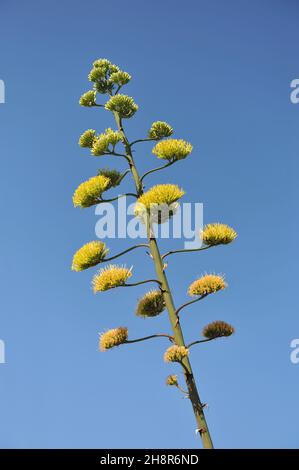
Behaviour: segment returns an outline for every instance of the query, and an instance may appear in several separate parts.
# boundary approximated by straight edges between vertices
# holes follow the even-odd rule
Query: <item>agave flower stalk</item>
[[[154,235],[150,221],[147,222],[147,232],[149,245],[157,276],[161,283],[166,307],[167,308],[175,343],[180,346],[186,346],[181,326],[177,319],[176,310],[172,294],[164,268],[164,265],[157,241]],[[197,424],[197,428],[202,440],[203,447],[209,449],[213,449],[213,443],[205,416],[203,404],[200,399],[189,358],[185,357],[182,361],[183,370],[188,391],[188,396],[191,402]],[[119,131],[122,135],[126,153],[129,163],[138,196],[140,196],[144,193],[142,182],[137,169],[133,156],[132,150],[123,126],[122,120],[117,112],[114,112],[115,120]]]
[[[94,82],[94,90],[85,93],[80,99],[80,105],[88,107],[97,106],[113,113],[117,129],[115,132],[110,129],[97,137],[95,131],[90,129],[81,136],[79,143],[82,147],[90,147],[92,156],[113,155],[124,157],[128,164],[127,173],[131,174],[134,182],[137,200],[134,214],[141,217],[146,226],[147,243],[136,245],[110,258],[106,258],[109,249],[99,243],[90,243],[75,255],[74,267],[78,270],[114,259],[138,247],[148,247],[155,267],[157,278],[131,283],[126,282],[132,274],[131,270],[123,266],[110,265],[99,272],[93,279],[94,293],[117,287],[135,286],[151,282],[155,283],[157,290],[149,292],[138,305],[136,315],[152,317],[157,315],[167,308],[172,334],[159,333],[132,340],[128,338],[128,330],[122,326],[102,334],[100,341],[100,349],[105,350],[124,344],[134,343],[158,337],[167,338],[172,342],[172,346],[165,352],[164,359],[168,362],[177,362],[181,365],[186,384],[186,391],[179,386],[175,375],[169,376],[166,383],[180,389],[191,402],[197,425],[197,431],[201,438],[203,447],[212,450],[213,444],[204,411],[204,406],[198,392],[189,356],[189,347],[225,336],[229,336],[235,331],[232,326],[222,321],[217,321],[209,324],[203,330],[204,339],[193,341],[188,345],[185,341],[178,314],[186,307],[226,287],[223,277],[212,274],[205,275],[193,282],[189,288],[189,295],[196,298],[176,308],[165,270],[164,258],[176,253],[201,251],[217,245],[230,243],[236,236],[236,232],[225,224],[210,224],[205,227],[201,235],[204,246],[198,249],[184,250],[173,250],[161,255],[153,227],[153,219],[148,207],[153,197],[159,204],[164,202],[170,207],[175,207],[177,200],[185,193],[177,185],[158,185],[145,193],[143,183],[144,178],[154,172],[162,170],[187,157],[192,150],[192,145],[180,139],[169,138],[174,131],[169,124],[159,121],[153,123],[147,137],[130,142],[125,131],[123,121],[131,117],[137,112],[138,108],[133,99],[126,95],[119,94],[120,89],[131,79],[130,75],[123,71],[106,59],[100,59],[94,62],[94,67],[89,76],[90,81]],[[75,193],[74,204],[83,208],[103,201],[102,193],[114,185],[108,176],[114,175],[115,185],[120,183],[119,172],[106,170],[96,178],[81,184]],[[161,141],[153,148],[153,154],[159,158],[166,160],[166,164],[148,171],[141,177],[136,165],[132,148],[135,144],[149,141]],[[104,105],[96,103],[96,92],[108,96],[108,101]],[[123,145],[124,152],[115,150],[115,145]],[[141,211],[140,206],[141,201],[146,210]],[[157,218],[159,224],[164,221]]]

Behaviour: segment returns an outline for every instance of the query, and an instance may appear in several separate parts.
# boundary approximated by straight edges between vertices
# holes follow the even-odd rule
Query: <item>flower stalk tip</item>
[[[94,88],[98,93],[102,94],[111,93],[113,90],[115,82],[111,79],[113,75],[120,72],[119,66],[112,64],[109,60],[105,59],[99,59],[93,62],[93,67],[88,76],[89,80],[94,83]]]

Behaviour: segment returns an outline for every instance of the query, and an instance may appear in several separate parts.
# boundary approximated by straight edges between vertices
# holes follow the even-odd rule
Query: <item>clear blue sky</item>
[[[134,76],[127,89],[141,108],[127,126],[130,138],[141,138],[154,120],[168,120],[176,130],[175,136],[190,140],[195,147],[191,158],[152,178],[152,182],[178,183],[187,190],[185,201],[203,201],[205,222],[222,221],[235,227],[239,234],[235,244],[195,255],[172,257],[168,270],[177,305],[185,301],[187,285],[198,275],[211,271],[225,273],[230,288],[187,311],[182,322],[187,339],[192,340],[207,322],[220,318],[235,325],[236,336],[192,350],[191,358],[202,399],[209,404],[207,417],[216,447],[298,447],[298,405],[299,365],[290,363],[290,340],[299,337],[296,248],[298,230],[297,197],[299,105],[290,103],[290,81],[298,77],[299,7],[297,0],[163,1],[42,1],[1,1],[0,56],[0,78],[6,82],[6,104],[0,105],[1,195],[1,287],[0,336],[6,343],[6,365],[0,365],[0,447],[61,447],[198,447],[194,418],[189,403],[164,385],[165,376],[180,369],[163,363],[162,357],[166,344],[161,340],[128,346],[102,354],[97,351],[98,331],[125,324],[133,337],[169,330],[167,315],[146,321],[134,317],[136,298],[146,290],[142,287],[93,295],[89,286],[93,271],[75,274],[69,269],[74,250],[93,238],[96,219],[93,208],[83,211],[72,208],[72,192],[79,183],[110,162],[93,159],[77,145],[78,136],[89,127],[101,131],[113,123],[110,113],[79,107],[78,98],[90,86],[87,77],[93,59],[107,57]],[[154,275],[151,261],[135,251],[122,260],[135,266],[136,280]],[[147,145],[135,154],[142,171],[157,164]],[[109,241],[113,253],[129,245],[131,240]],[[183,242],[171,241],[174,248]]]

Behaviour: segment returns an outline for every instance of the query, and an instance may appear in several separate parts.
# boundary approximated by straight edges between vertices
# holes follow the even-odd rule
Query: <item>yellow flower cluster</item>
[[[164,355],[164,358],[165,362],[181,362],[186,356],[187,358],[189,354],[189,350],[186,347],[182,346],[174,345],[169,347],[166,351]]]
[[[144,317],[154,317],[162,313],[165,308],[165,304],[164,300],[163,295],[160,290],[151,290],[143,296],[138,303],[136,310],[136,315]]]
[[[92,241],[82,246],[75,254],[73,258],[72,266],[72,270],[77,271],[81,271],[87,269],[96,265],[104,260],[109,251],[105,244],[101,241]]]
[[[187,157],[191,152],[193,148],[191,144],[181,139],[168,139],[160,142],[156,144],[152,151],[157,157],[161,159],[165,159],[171,161],[175,161],[183,159]]]
[[[117,95],[112,96],[105,105],[105,109],[113,112],[117,112],[121,118],[131,118],[135,113],[138,109],[138,105],[135,104],[134,99],[126,95],[121,94],[117,94]]]
[[[76,190],[73,196],[73,203],[75,207],[79,207],[86,208],[98,203],[101,195],[104,191],[108,189],[110,182],[109,178],[101,175],[93,177],[86,181],[80,184]]]
[[[112,145],[112,150],[113,150],[116,144],[120,141],[121,141],[122,137],[119,131],[114,131],[110,128],[108,128],[105,132],[101,134],[93,140],[91,152],[93,156],[99,156],[104,154],[109,151],[109,145]]]
[[[127,341],[128,337],[128,329],[125,327],[120,327],[113,329],[109,330],[101,335],[99,341],[99,348],[101,351],[105,351],[112,348],[120,345],[125,343]]]
[[[189,286],[188,292],[190,296],[200,296],[207,295],[212,293],[216,293],[217,291],[225,289],[227,285],[222,276],[211,274],[207,274],[196,280]]]
[[[152,125],[148,133],[148,137],[151,139],[155,140],[159,140],[163,138],[171,136],[173,133],[173,129],[168,123],[161,121],[157,121],[152,124]]]
[[[93,288],[94,293],[101,292],[124,285],[128,278],[132,276],[131,269],[129,269],[124,266],[113,265],[109,265],[99,271],[94,277],[92,282]]]
[[[178,386],[178,379],[177,375],[173,374],[174,375],[169,375],[166,380],[166,385],[171,386]]]
[[[101,137],[95,139],[92,146],[91,153],[94,156],[99,156],[103,155],[107,152],[109,144],[107,141],[106,137],[103,135],[99,136]]]
[[[151,222],[162,223],[169,219],[175,212],[178,206],[176,201],[184,195],[184,191],[174,184],[163,184],[154,186],[137,199],[134,210],[135,216],[139,216],[144,222],[148,214],[150,214]]]
[[[96,138],[95,135],[96,135],[96,131],[92,129],[88,129],[80,136],[79,141],[79,145],[82,147],[92,148],[94,142]]]
[[[111,74],[110,78],[111,82],[117,84],[118,86],[122,86],[126,84],[130,81],[132,77],[126,72],[122,71],[118,71]]]
[[[103,72],[108,73],[108,72],[113,73],[119,71],[119,67],[117,65],[113,64],[107,59],[98,59],[93,62],[93,67],[97,69],[101,69]]]
[[[169,205],[175,202],[183,196],[186,193],[176,185],[172,184],[159,184],[161,185],[156,185],[151,188],[142,195],[138,199],[136,206],[140,204],[144,206],[146,209],[150,209],[152,204],[156,204],[160,205],[165,204]],[[135,209],[135,214],[138,215],[138,210]]]
[[[98,59],[93,63],[93,67],[88,77],[91,82],[94,82],[94,87],[96,91],[102,94],[111,93],[113,89],[113,83],[110,78],[114,74],[119,72],[119,67],[113,64],[107,59]]]
[[[228,244],[232,242],[237,236],[237,234],[234,229],[225,224],[217,223],[212,223],[214,224],[209,224],[205,226],[200,235],[203,241],[206,245],[213,246],[221,244]]]
[[[80,97],[79,104],[82,106],[87,107],[91,107],[96,105],[96,92],[92,90],[89,90]]]
[[[233,334],[235,330],[234,331],[234,327],[227,323],[223,321],[214,321],[206,326],[203,330],[202,335],[208,339],[212,339],[220,337],[227,337]]]
[[[126,84],[131,80],[131,76],[127,72],[121,71],[117,65],[113,64],[107,59],[98,59],[93,63],[93,67],[88,76],[89,80],[94,83],[94,87],[96,91],[102,94],[110,93],[111,94],[113,90],[115,85],[120,87]]]
[[[94,67],[90,72],[88,76],[89,81],[95,82],[98,81],[105,79],[106,73],[104,68],[102,67]]]

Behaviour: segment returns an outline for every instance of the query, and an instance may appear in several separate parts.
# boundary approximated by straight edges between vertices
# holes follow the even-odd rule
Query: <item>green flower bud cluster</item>
[[[98,171],[98,175],[101,175],[107,178],[109,178],[110,182],[108,188],[108,189],[118,186],[120,182],[122,177],[121,173],[114,169],[105,168]]]
[[[115,85],[120,86],[120,87],[126,84],[131,80],[131,76],[127,72],[121,71],[117,65],[113,64],[107,59],[98,59],[93,63],[93,67],[88,76],[89,80],[94,83],[94,89],[99,93],[104,94],[108,93],[112,93],[113,89]]]
[[[96,105],[96,92],[92,90],[89,90],[80,97],[79,104],[82,106],[87,107],[91,107]]]
[[[134,102],[133,98],[126,95],[121,94],[117,94],[117,95],[112,96],[105,105],[105,109],[110,111],[113,112],[117,112],[121,118],[131,118],[135,113],[138,109],[138,105]]]
[[[155,140],[159,140],[163,138],[171,136],[173,133],[173,129],[168,123],[160,121],[155,121],[152,125],[148,133],[148,137],[151,139]]]
[[[78,142],[81,147],[90,148],[92,147],[96,139],[96,131],[92,129],[88,129],[81,135]]]
[[[89,141],[91,144],[90,149],[91,147],[91,152],[93,156],[100,156],[113,151],[117,143],[121,141],[122,137],[119,131],[114,131],[109,127],[105,132],[93,138],[93,140],[89,139]],[[84,143],[86,139],[85,132],[80,138],[79,143],[83,141]],[[85,131],[88,132],[90,131]]]
[[[112,73],[110,77],[111,82],[119,86],[122,86],[126,84],[131,80],[131,76],[126,72],[122,71],[117,71],[119,72]]]

